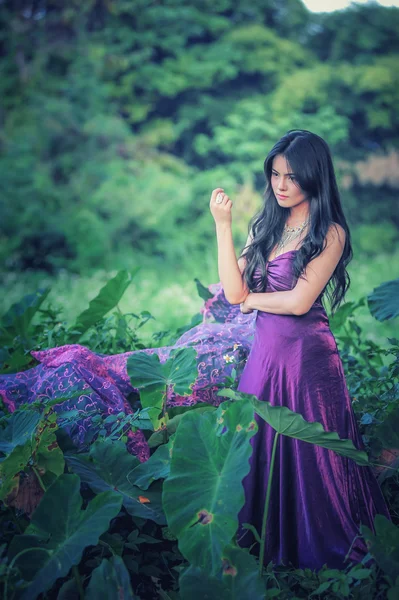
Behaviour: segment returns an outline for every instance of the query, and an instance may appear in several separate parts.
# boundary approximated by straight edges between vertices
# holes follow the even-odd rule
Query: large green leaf
[[[31,446],[30,442],[26,442],[23,446],[19,445],[15,447],[13,451],[6,458],[0,462],[0,499],[7,505],[10,500],[17,494],[20,480],[19,473],[25,469],[31,457]]]
[[[336,432],[331,432],[325,431],[322,425],[317,422],[309,422],[304,419],[301,414],[297,413],[283,406],[272,406],[268,401],[259,401],[256,396],[228,389],[224,389],[217,393],[219,395],[241,401],[249,401],[256,412],[270,425],[280,434],[285,435],[332,450],[338,454],[350,458],[360,465],[365,466],[370,465],[367,453],[361,450],[357,450],[350,439],[341,439]]]
[[[38,425],[35,440],[35,446],[32,452],[32,460],[42,475],[42,479],[46,484],[52,483],[55,477],[61,475],[64,471],[64,456],[62,451],[58,445],[56,436],[57,424],[57,414],[53,413],[42,420]]]
[[[179,579],[180,587],[180,595],[182,600],[253,600],[267,597],[263,581],[258,574],[258,565],[253,555],[243,549],[230,545],[225,548],[220,557],[220,570],[216,576],[212,576],[207,572],[191,565],[182,574]]]
[[[30,582],[21,595],[21,600],[33,600],[41,593],[49,590],[58,578],[66,576],[72,566],[80,562],[84,549],[88,546],[97,544],[100,535],[108,529],[110,521],[119,513],[122,500],[120,494],[111,491],[98,494],[88,505],[86,510],[82,510],[82,499],[80,493],[80,480],[77,475],[63,474],[49,487],[32,516],[31,522],[23,535],[14,536],[10,546],[9,557],[11,561],[23,550],[30,548],[29,553],[22,554],[15,562],[25,582]]]
[[[368,297],[368,303],[371,314],[378,320],[381,321],[394,318],[399,315],[399,279],[395,279],[384,283],[377,287],[373,291]]]
[[[16,346],[10,351],[12,347],[12,341],[8,340],[9,347],[0,348],[0,374],[14,374],[18,372],[25,371],[27,367],[32,365],[32,355],[26,352],[23,345]],[[7,341],[3,338],[2,342],[6,345]],[[0,339],[1,337],[1,331],[0,333]]]
[[[343,326],[346,322],[349,317],[353,315],[353,314],[357,309],[365,304],[365,298],[361,298],[361,300],[357,302],[348,302],[342,305],[330,319],[330,326],[333,331],[337,330]]]
[[[148,460],[138,465],[129,473],[127,475],[128,480],[143,490],[147,490],[153,481],[160,479],[164,479],[168,477],[170,470],[170,464],[173,448],[174,438],[171,438],[168,443],[160,446],[151,456]]]
[[[89,308],[82,312],[77,318],[76,323],[72,326],[71,331],[78,331],[79,334],[71,334],[74,339],[79,339],[90,327],[94,325],[113,308],[117,305],[135,275],[140,267],[137,267],[132,273],[126,270],[119,271],[115,277],[110,280],[103,286],[98,294],[89,304]]]
[[[35,293],[24,296],[21,300],[11,306],[1,319],[0,326],[0,346],[5,346],[11,342],[17,335],[26,340],[29,335],[29,327],[32,319],[48,295],[51,289],[50,287],[46,287],[37,290]]]
[[[145,492],[135,484],[132,474],[135,468],[140,465],[140,461],[128,452],[123,442],[108,440],[101,440],[95,442],[91,447],[89,454],[65,455],[66,462],[73,471],[97,493],[106,490],[115,490],[122,495],[124,506],[131,515],[149,519],[161,524],[167,524],[162,510],[161,491],[161,486],[155,483]],[[142,477],[142,472],[138,472],[138,478]]]
[[[7,454],[10,454],[15,447],[24,445],[27,441],[31,439],[41,418],[41,413],[31,410],[18,410],[7,416],[0,419],[0,452]]]
[[[168,435],[169,436],[173,435],[176,431],[179,424],[184,414],[189,411],[194,410],[199,414],[202,412],[211,411],[215,411],[216,407],[204,403],[204,405],[196,404],[191,406],[179,407],[186,409],[177,414],[171,418],[167,420],[165,427],[156,431],[150,436],[148,440],[148,444],[150,448],[158,446],[161,444],[164,444],[165,432],[165,428]],[[175,410],[176,409],[168,409],[168,415]]]
[[[118,556],[114,555],[110,560],[104,559],[99,566],[93,572],[85,594],[85,600],[135,600],[131,586],[129,573],[122,559]]]
[[[161,364],[158,355],[154,354],[149,355],[144,352],[135,353],[127,359],[127,370],[132,385],[140,390],[141,407],[150,409],[149,414],[155,428],[160,427],[159,416],[163,406],[167,389],[171,387],[178,395],[188,395],[192,393],[192,386],[198,376],[196,357],[197,353],[194,348],[173,349],[167,361]]]
[[[252,407],[249,403],[225,403],[219,406],[218,411],[199,414],[195,411],[186,413],[182,419],[176,432],[169,478],[164,482],[163,503],[169,527],[179,541],[179,547],[184,556],[194,565],[215,574],[219,570],[222,551],[235,535],[238,525],[237,515],[244,503],[244,490],[241,482],[249,471],[249,460],[252,450],[250,439],[255,433],[257,429]]]
[[[399,574],[399,528],[396,526],[383,515],[376,514],[374,519],[375,535],[366,525],[361,525],[361,533],[367,541],[369,546],[369,551],[375,558],[377,563],[384,572],[391,577],[394,583]]]
[[[208,288],[203,285],[197,278],[194,278],[194,282],[196,283],[197,291],[200,297],[201,298],[205,301],[209,300],[209,299],[213,298],[214,294],[211,293]]]
[[[37,419],[37,414],[27,410],[26,413],[33,413],[35,418],[30,416],[25,419],[17,414],[14,421],[13,414],[8,420],[12,422],[4,430],[5,436],[4,447],[12,450],[0,464],[0,499],[6,503],[17,493],[19,485],[19,473],[28,468],[34,468],[37,476],[40,471],[41,480],[46,486],[52,483],[56,477],[64,472],[64,456],[58,445],[55,433],[57,429],[56,414],[46,415],[41,419]],[[20,429],[23,423],[27,424],[25,432]],[[14,438],[10,440],[10,436],[15,433]],[[18,443],[12,448],[13,442]],[[25,436],[26,441],[21,445]]]

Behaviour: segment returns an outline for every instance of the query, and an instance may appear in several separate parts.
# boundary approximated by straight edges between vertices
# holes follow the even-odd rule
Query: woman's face
[[[279,205],[286,208],[291,208],[308,201],[305,194],[299,186],[295,178],[295,174],[291,172],[291,170],[284,156],[280,154],[274,157],[272,165],[271,183],[274,194]]]

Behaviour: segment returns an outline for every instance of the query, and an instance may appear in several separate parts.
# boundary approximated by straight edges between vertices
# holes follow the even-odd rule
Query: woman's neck
[[[290,208],[290,212],[286,220],[286,225],[293,227],[300,225],[308,219],[309,215],[309,202],[304,202],[296,206]]]

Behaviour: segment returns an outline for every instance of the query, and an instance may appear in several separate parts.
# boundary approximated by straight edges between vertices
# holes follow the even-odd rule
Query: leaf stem
[[[46,488],[38,471],[34,466],[32,466],[32,470],[33,470],[42,489],[45,493],[46,492]]]
[[[99,545],[101,545],[107,548],[113,556],[114,556],[118,555],[116,553],[110,545],[104,541],[100,539],[99,540]]]
[[[80,600],[84,600],[84,591],[81,579],[77,565],[73,565],[72,568],[72,572],[74,576],[76,584],[78,589],[79,595]]]
[[[374,462],[370,462],[370,466],[376,466],[383,467],[384,470],[387,469],[395,471],[398,471],[398,467],[391,467],[391,466],[378,463]],[[367,464],[366,466],[368,466]]]
[[[166,413],[167,394],[168,390],[168,384],[166,384],[165,387],[165,393],[162,404],[162,421],[164,421]],[[163,442],[165,445],[168,441],[168,432],[166,426],[165,427],[163,431]]]
[[[50,551],[44,548],[40,547],[29,547],[31,548],[26,548],[24,549],[14,556],[8,567],[4,587],[4,594],[3,596],[4,600],[7,600],[8,592],[8,581],[9,575],[14,565],[14,564],[18,558],[28,552],[33,551],[42,551],[48,553],[46,554],[50,554]]]
[[[267,518],[270,499],[272,481],[274,468],[275,456],[277,444],[278,439],[280,434],[276,432],[274,439],[271,460],[270,464],[268,482],[266,494],[265,502],[262,525],[261,536],[260,550],[259,563],[259,576],[262,577],[263,568],[263,564],[265,551],[266,531]]]

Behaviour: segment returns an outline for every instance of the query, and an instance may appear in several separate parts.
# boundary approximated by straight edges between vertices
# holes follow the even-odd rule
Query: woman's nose
[[[280,179],[279,183],[278,184],[278,189],[282,191],[286,189],[286,183],[284,179]]]

